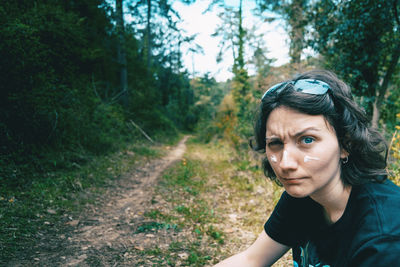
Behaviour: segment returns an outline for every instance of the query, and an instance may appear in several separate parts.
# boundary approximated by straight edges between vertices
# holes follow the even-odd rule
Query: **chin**
[[[304,190],[297,190],[293,188],[285,188],[285,191],[291,196],[295,198],[301,198],[308,197],[309,195],[308,193],[303,191]]]

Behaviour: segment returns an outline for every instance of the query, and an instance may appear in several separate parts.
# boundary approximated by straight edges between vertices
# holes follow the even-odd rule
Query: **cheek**
[[[303,160],[303,166],[308,169],[314,172],[323,172],[333,170],[340,168],[339,161],[340,163],[340,156],[339,151],[334,150],[332,151],[326,150],[319,153],[305,154]]]
[[[277,156],[275,155],[271,155],[269,158],[269,162],[272,163],[277,163],[278,161]]]
[[[273,171],[276,175],[277,169],[278,164],[279,166],[279,154],[273,153],[267,153],[266,157],[267,157],[270,167],[270,169],[271,167]]]
[[[313,164],[318,163],[322,165],[324,165],[330,162],[335,162],[339,161],[340,157],[340,149],[336,139],[330,139],[323,141],[325,142],[319,143],[318,143],[314,146],[308,151],[304,151],[303,156],[303,162],[307,164]]]

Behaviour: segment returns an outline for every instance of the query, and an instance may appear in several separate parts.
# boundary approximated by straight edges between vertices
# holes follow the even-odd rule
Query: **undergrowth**
[[[393,182],[400,186],[400,114],[399,112],[396,116],[399,125],[395,125],[395,130],[392,137],[390,145],[389,162],[389,167],[391,176],[390,177]]]

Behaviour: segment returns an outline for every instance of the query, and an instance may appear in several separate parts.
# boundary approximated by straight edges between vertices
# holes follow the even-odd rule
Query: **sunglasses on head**
[[[296,91],[299,92],[308,94],[321,95],[325,94],[329,89],[331,89],[329,85],[326,83],[322,81],[314,79],[301,79],[299,80],[279,83],[269,88],[264,94],[261,99],[262,100],[267,96],[275,92],[279,93],[281,91],[289,84],[291,84]]]

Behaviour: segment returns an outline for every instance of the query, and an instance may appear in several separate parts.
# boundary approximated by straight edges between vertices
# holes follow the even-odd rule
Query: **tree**
[[[400,25],[398,16],[399,8],[397,0],[385,1],[381,0],[359,1],[342,1],[322,0],[317,2],[313,9],[313,22],[315,31],[314,36],[310,42],[314,49],[324,56],[328,67],[333,69],[352,85],[355,94],[365,99],[367,103],[367,110],[371,117],[373,126],[377,128],[380,115],[380,108],[385,99],[388,87],[397,68],[400,54],[400,34],[399,29]]]
[[[254,26],[250,31],[249,29],[249,34],[251,38],[250,46],[252,47],[253,54],[249,61],[249,63],[253,65],[255,69],[256,73],[256,83],[255,87],[257,90],[253,91],[258,95],[254,95],[257,99],[262,96],[256,93],[257,91],[260,92],[266,86],[265,79],[268,75],[270,70],[271,64],[276,60],[267,57],[266,53],[268,52],[264,39],[264,34],[258,35],[255,34],[256,26]]]
[[[179,19],[179,14],[172,7],[171,1],[167,0],[160,0],[156,1],[150,0],[139,0],[134,4],[129,7],[132,13],[138,20],[137,25],[143,22],[145,23],[144,40],[144,54],[146,61],[147,69],[150,71],[152,64],[153,50],[156,45],[154,42],[154,28],[156,25],[151,21],[157,20],[159,25],[159,26],[164,24],[160,21],[166,19],[168,27],[174,27],[173,15]],[[196,0],[179,0],[183,3],[188,5],[194,3]],[[145,7],[145,12],[143,12],[143,7]]]
[[[308,23],[307,15],[307,11],[309,2],[308,0],[255,0],[261,12],[268,10],[280,14],[287,23],[288,29],[287,29],[290,40],[289,55],[291,59],[291,63],[300,63],[302,50],[305,46],[305,39],[306,27]]]
[[[232,71],[234,75],[232,82],[232,96],[235,106],[235,128],[236,132],[242,135],[246,135],[249,129],[250,116],[249,108],[251,100],[251,87],[249,81],[249,76],[246,68],[245,53],[245,46],[249,36],[246,29],[243,26],[243,0],[239,0],[239,6],[236,11],[235,8],[225,6],[224,1],[214,0],[212,5],[218,4],[224,10],[219,14],[222,19],[222,24],[218,26],[213,36],[221,36],[220,51],[217,58],[217,62],[221,59],[223,54],[229,49],[232,51],[233,61]]]
[[[239,119],[248,119],[248,108],[250,102],[249,99],[250,88],[248,72],[245,68],[244,53],[244,39],[246,35],[246,32],[243,27],[242,4],[242,0],[240,0],[239,4],[238,19],[238,28],[237,37],[238,43],[237,48],[238,52],[234,62],[233,71],[234,75],[233,82],[233,95],[234,99],[238,106],[238,115]]]
[[[219,46],[219,52],[216,59],[217,63],[221,62],[224,55],[229,49],[232,54],[232,58],[234,62],[237,57],[237,33],[239,32],[238,23],[238,12],[235,12],[232,7],[224,7],[223,11],[218,14],[222,21],[221,25],[218,25],[215,31],[212,35],[214,37],[220,37],[221,39]]]
[[[148,75],[138,32],[129,24],[124,25],[123,10],[129,0],[115,0],[115,10],[109,1],[101,0],[80,0],[58,1],[36,0],[7,1],[3,0],[0,6],[0,54],[3,59],[0,63],[0,158],[4,155],[15,155],[19,153],[15,158],[35,157],[32,151],[40,153],[48,149],[72,150],[77,147],[94,152],[103,152],[115,145],[115,140],[129,134],[125,123],[131,119],[137,120],[150,129],[175,130],[177,126],[184,128],[186,123],[184,115],[168,118],[161,102],[158,84],[162,72],[168,69],[165,62],[157,61],[157,70]],[[192,93],[186,73],[175,67],[169,76],[171,85],[168,89],[179,101],[167,103],[169,114],[174,110],[183,111],[179,115],[190,109]],[[157,49],[160,53],[180,55],[165,48],[169,46],[163,42],[164,35],[160,35]],[[160,56],[151,58],[160,61]],[[184,43],[184,37],[179,43]],[[132,71],[127,72],[128,66]],[[126,106],[121,108],[120,103]]]
[[[124,19],[123,12],[123,0],[116,0],[116,15],[117,29],[118,41],[117,45],[118,49],[118,63],[120,67],[120,80],[121,94],[122,102],[126,108],[128,104],[128,76],[127,67],[125,41]]]

